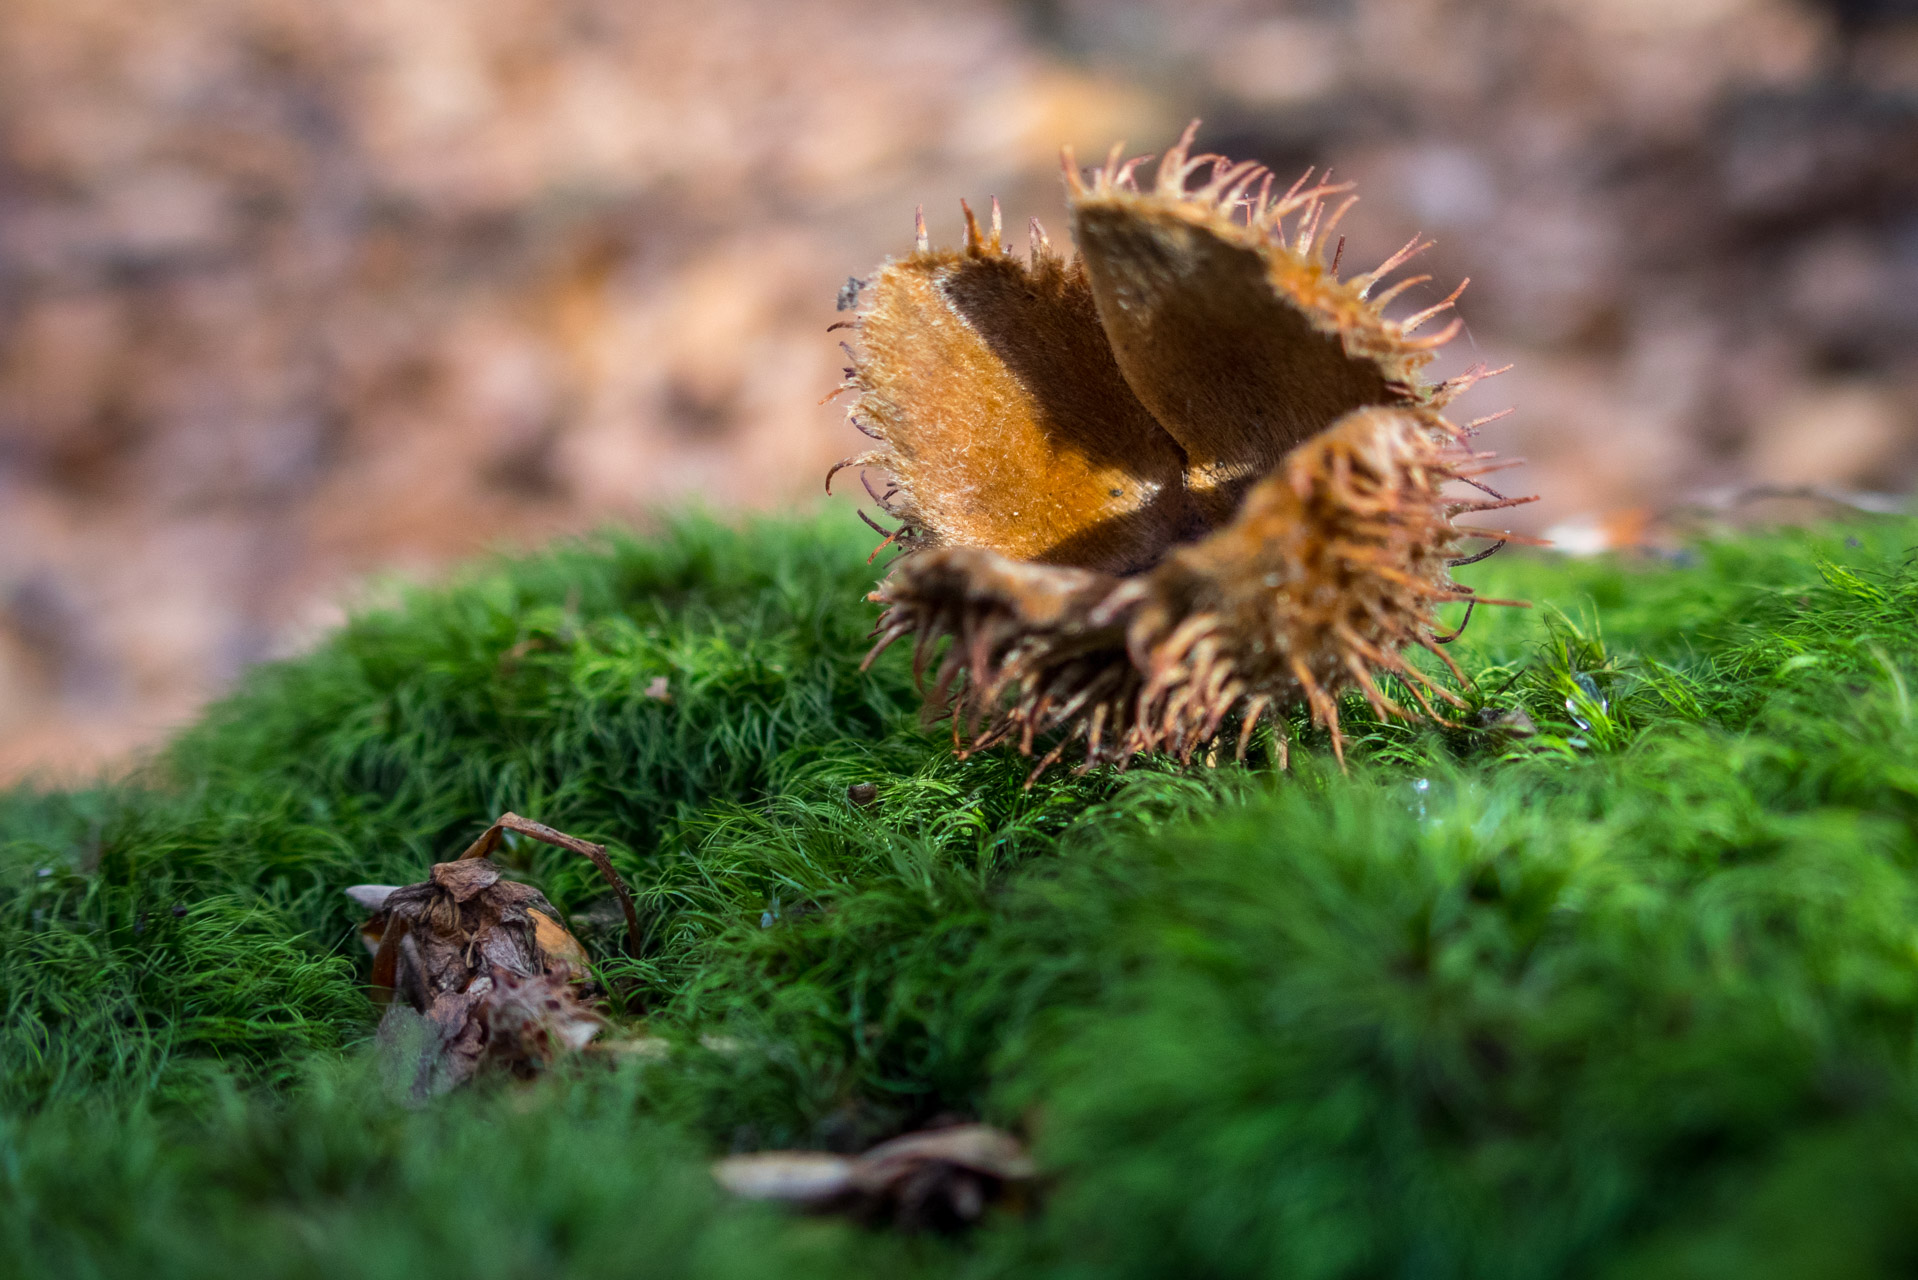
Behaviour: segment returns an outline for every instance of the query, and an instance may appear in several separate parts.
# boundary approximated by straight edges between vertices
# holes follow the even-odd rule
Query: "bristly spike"
[[[1470,283],[1470,277],[1465,277],[1459,284],[1445,299],[1407,318],[1400,325],[1400,332],[1404,334],[1412,333],[1432,318],[1452,307]]]
[[[1488,366],[1483,362],[1477,362],[1462,372],[1435,385],[1433,391],[1443,391],[1449,398],[1454,397],[1473,386],[1485,376]]]
[[[1393,718],[1408,722],[1413,719],[1403,708],[1389,698],[1378,687],[1361,657],[1356,653],[1347,653],[1344,657],[1344,663],[1358,684],[1369,705],[1380,719]]]
[[[1539,501],[1539,495],[1522,495],[1495,501],[1461,504],[1449,504],[1449,506],[1463,508],[1457,514],[1484,512],[1509,509]]]
[[[1301,191],[1289,194],[1274,204],[1273,215],[1281,218],[1302,208],[1309,212],[1328,197],[1351,191],[1356,184],[1348,183],[1335,184],[1318,184]]]
[[[1345,768],[1343,744],[1336,704],[1320,685],[1301,658],[1294,654],[1288,662],[1295,679],[1304,692],[1314,720],[1330,732],[1335,758],[1342,772]]]
[[[923,205],[915,206],[915,248],[918,253],[927,253],[930,249],[930,241],[926,226],[923,209]]]
[[[1002,210],[998,197],[994,194],[990,199],[991,250],[995,255],[1002,254],[1003,224]]]
[[[1166,153],[1155,174],[1155,194],[1183,199],[1191,175],[1203,167],[1220,162],[1222,158],[1211,154],[1191,155],[1189,149],[1199,121],[1194,120],[1176,145]]]
[[[1183,195],[1185,175],[1189,172],[1188,159],[1190,149],[1201,122],[1195,117],[1188,124],[1177,140],[1165,153],[1156,173],[1155,190],[1162,195]]]
[[[1036,215],[1029,220],[1029,256],[1033,268],[1037,269],[1039,265],[1052,257],[1052,253],[1049,238]]]
[[[1317,242],[1321,245],[1330,240],[1338,225],[1346,214],[1359,199],[1357,195],[1349,195],[1341,202],[1326,220],[1324,225],[1316,233]],[[1342,253],[1343,237],[1340,237],[1331,271],[1336,275],[1337,261],[1337,254]]]
[[[1307,207],[1307,211],[1301,221],[1294,250],[1301,257],[1310,257],[1318,227],[1325,210],[1323,203],[1315,197]]]
[[[1406,244],[1372,271],[1354,279],[1366,281],[1357,294],[1362,299],[1366,298],[1371,288],[1381,279],[1436,243],[1432,241],[1420,242],[1420,233],[1415,235]]]
[[[977,219],[966,200],[962,198],[960,202],[965,224],[965,251],[970,256],[980,256],[985,248],[984,236]]]
[[[1083,177],[1074,149],[1069,143],[1061,147],[1060,159],[1064,178],[1069,192],[1073,195],[1082,195],[1086,193]]]
[[[1328,270],[1335,280],[1341,262],[1346,241],[1345,236],[1340,236],[1337,241],[1333,257]]]
[[[1341,189],[1332,186],[1332,167],[1327,166],[1313,190],[1309,193],[1308,215],[1311,227],[1300,250],[1302,256],[1309,255],[1311,246],[1316,240],[1319,226],[1324,214],[1323,201],[1325,196]]]
[[[1428,401],[1435,407],[1441,408],[1486,379],[1508,371],[1513,366],[1507,365],[1494,370],[1481,361],[1459,374],[1432,385],[1428,390]],[[1472,427],[1461,428],[1461,438],[1469,437]]]
[[[1408,289],[1430,281],[1433,278],[1429,275],[1417,275],[1398,282],[1389,288],[1377,298],[1374,305],[1381,310],[1400,294]]]
[[[1112,183],[1113,190],[1137,191],[1136,171],[1154,158],[1153,154],[1147,153],[1128,160],[1119,166]]]
[[[1237,178],[1224,188],[1219,197],[1219,206],[1229,214],[1242,204],[1250,204],[1251,200],[1246,194],[1252,183],[1263,177],[1269,181],[1271,173],[1262,166],[1249,162],[1238,168],[1243,171],[1243,176]]]
[[[882,450],[863,452],[843,460],[833,466],[826,475],[825,492],[831,494],[831,482],[838,472],[849,467],[886,466],[893,462],[892,455]]]
[[[1192,194],[1192,198],[1201,202],[1225,205],[1235,202],[1244,187],[1257,178],[1263,167],[1255,161],[1245,161],[1234,165],[1224,157],[1211,157],[1213,176],[1199,191]]]
[[[1445,345],[1452,341],[1464,328],[1464,319],[1456,316],[1442,331],[1423,338],[1405,340],[1404,345],[1413,350],[1432,350]]]
[[[1117,141],[1110,148],[1105,162],[1099,170],[1098,187],[1103,192],[1111,191],[1117,176],[1126,145],[1124,141]]]

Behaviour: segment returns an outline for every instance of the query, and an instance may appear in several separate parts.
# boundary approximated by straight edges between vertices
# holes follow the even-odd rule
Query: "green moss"
[[[416,1274],[935,1272],[1185,1275],[1877,1275],[1918,1261],[1918,751],[1918,577],[1909,522],[1702,545],[1675,563],[1504,557],[1472,569],[1486,594],[1532,598],[1534,610],[1482,610],[1453,652],[1475,679],[1462,729],[1381,725],[1350,703],[1349,774],[1299,721],[1293,771],[1144,764],[1024,785],[1026,765],[998,754],[959,762],[921,725],[901,656],[861,673],[871,577],[856,530],[777,522],[736,531],[692,520],[649,542],[615,539],[476,569],[465,580],[358,619],[311,656],[261,672],[130,785],[0,802],[1,1246],[37,1273],[332,1273],[357,1265]],[[346,883],[413,880],[507,807],[607,843],[642,902],[648,950],[603,963],[626,1017],[681,1046],[671,1058],[401,1111],[381,1091]],[[700,1169],[711,1151],[793,1142],[853,1147],[953,1111],[1026,1128],[1053,1182],[1044,1215],[996,1224],[963,1245],[905,1242],[720,1204]],[[599,898],[590,867],[525,843],[507,855],[569,912]],[[1518,709],[1538,727],[1529,738],[1477,726]]]

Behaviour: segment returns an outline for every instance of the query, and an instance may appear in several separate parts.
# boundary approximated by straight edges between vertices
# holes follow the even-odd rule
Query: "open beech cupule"
[[[907,550],[870,598],[883,606],[874,653],[910,635],[922,675],[946,637],[930,692],[964,751],[1055,736],[1034,774],[1080,743],[1088,766],[1151,751],[1210,755],[1234,725],[1239,756],[1269,711],[1304,703],[1343,757],[1336,698],[1356,687],[1379,715],[1437,717],[1432,701],[1461,699],[1403,656],[1415,644],[1447,659],[1435,610],[1446,602],[1484,603],[1448,576],[1467,537],[1510,535],[1456,527],[1456,515],[1517,505],[1478,478],[1498,466],[1466,446],[1477,423],[1455,426],[1442,411],[1491,369],[1428,383],[1419,374],[1460,325],[1418,336],[1459,294],[1397,321],[1384,308],[1419,276],[1374,290],[1426,245],[1415,240],[1375,270],[1340,279],[1336,225],[1356,197],[1307,175],[1281,194],[1261,166],[1190,154],[1190,127],[1143,191],[1117,147],[1104,166],[1085,174],[1065,155],[1075,259],[1056,255],[1035,219],[1027,262],[1006,251],[996,200],[984,231],[968,207],[963,249],[932,250],[921,217],[915,252],[887,262],[851,292],[865,295],[845,391],[856,392],[852,423],[883,446],[838,464],[883,471],[889,482],[868,492],[897,528],[880,532]],[[1284,762],[1284,718],[1272,716]]]

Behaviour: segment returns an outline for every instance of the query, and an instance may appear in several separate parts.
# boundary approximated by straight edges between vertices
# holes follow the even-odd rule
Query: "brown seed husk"
[[[585,949],[562,924],[558,910],[534,887],[506,879],[487,857],[504,830],[516,830],[580,852],[605,850],[508,813],[454,861],[435,864],[427,881],[402,887],[354,886],[346,894],[375,912],[361,932],[374,952],[372,982],[375,997],[390,1006],[387,1021],[422,1020],[424,1036],[410,1089],[419,1096],[453,1087],[489,1064],[525,1076],[586,1045],[605,1023],[588,1001],[592,977]],[[630,896],[614,873],[615,884],[630,912]]]
[[[1035,773],[1079,741],[1088,765],[1164,749],[1188,758],[1235,725],[1239,754],[1263,716],[1303,703],[1343,755],[1336,700],[1356,688],[1381,715],[1434,716],[1433,699],[1459,700],[1402,657],[1407,645],[1437,650],[1435,607],[1473,598],[1447,571],[1462,538],[1455,514],[1514,505],[1474,478],[1488,468],[1441,411],[1487,370],[1428,385],[1419,373],[1457,325],[1429,337],[1412,336],[1458,296],[1397,322],[1372,289],[1422,246],[1409,245],[1375,271],[1341,280],[1322,252],[1347,204],[1328,205],[1348,188],[1299,184],[1276,198],[1259,167],[1188,155],[1191,129],[1162,161],[1154,188],[1141,192],[1118,152],[1087,180],[1067,166],[1078,262],[1044,267],[1089,300],[1123,390],[1104,377],[1052,382],[1058,331],[1009,309],[982,326],[948,283],[907,284],[942,271],[1032,279],[973,227],[964,254],[920,253],[882,270],[850,383],[862,392],[854,415],[889,446],[856,461],[890,470],[897,484],[882,496],[909,548],[871,598],[884,606],[873,654],[910,635],[922,674],[944,640],[930,701],[950,714],[962,750],[1009,742],[1030,755],[1043,735],[1057,735]],[[1033,403],[1071,402],[1075,419],[1121,422],[1126,440],[1146,440],[1141,410],[1182,459],[1176,484],[1158,450],[1137,450],[1156,489],[1154,503],[1119,522],[1064,462],[1061,433],[1034,430],[989,389],[1002,371],[1017,368]],[[1491,496],[1464,500],[1445,491],[1459,480]],[[1190,175],[1210,163],[1211,182],[1188,193]]]

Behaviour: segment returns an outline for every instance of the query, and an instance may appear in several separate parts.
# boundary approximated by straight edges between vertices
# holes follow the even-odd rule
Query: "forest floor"
[[[1918,1266],[1918,526],[1901,519],[1703,542],[1671,558],[1573,560],[1508,554],[1462,572],[1485,594],[1530,599],[1532,609],[1482,609],[1452,652],[1472,678],[1460,729],[1382,724],[1348,701],[1348,770],[1298,718],[1287,772],[1262,741],[1246,766],[1052,770],[1026,790],[1029,762],[999,752],[958,761],[943,730],[924,728],[904,653],[859,671],[872,618],[863,532],[802,520],[729,527],[692,517],[652,540],[613,536],[473,568],[457,581],[356,618],[308,655],[260,670],[128,783],[0,796],[0,1251],[24,1275],[513,1277],[627,1275],[1869,1276]],[[598,958],[618,1028],[670,1042],[659,1055],[594,1055],[531,1084],[492,1079],[413,1107],[386,1083],[349,884],[414,882],[508,809],[604,844],[640,899],[644,954],[629,956],[590,864],[559,849],[514,842],[500,861],[557,903]],[[789,1145],[851,1150],[952,1115],[987,1119],[1029,1139],[1043,1175],[1033,1204],[957,1237],[915,1236],[729,1201],[707,1172],[714,1155]]]

